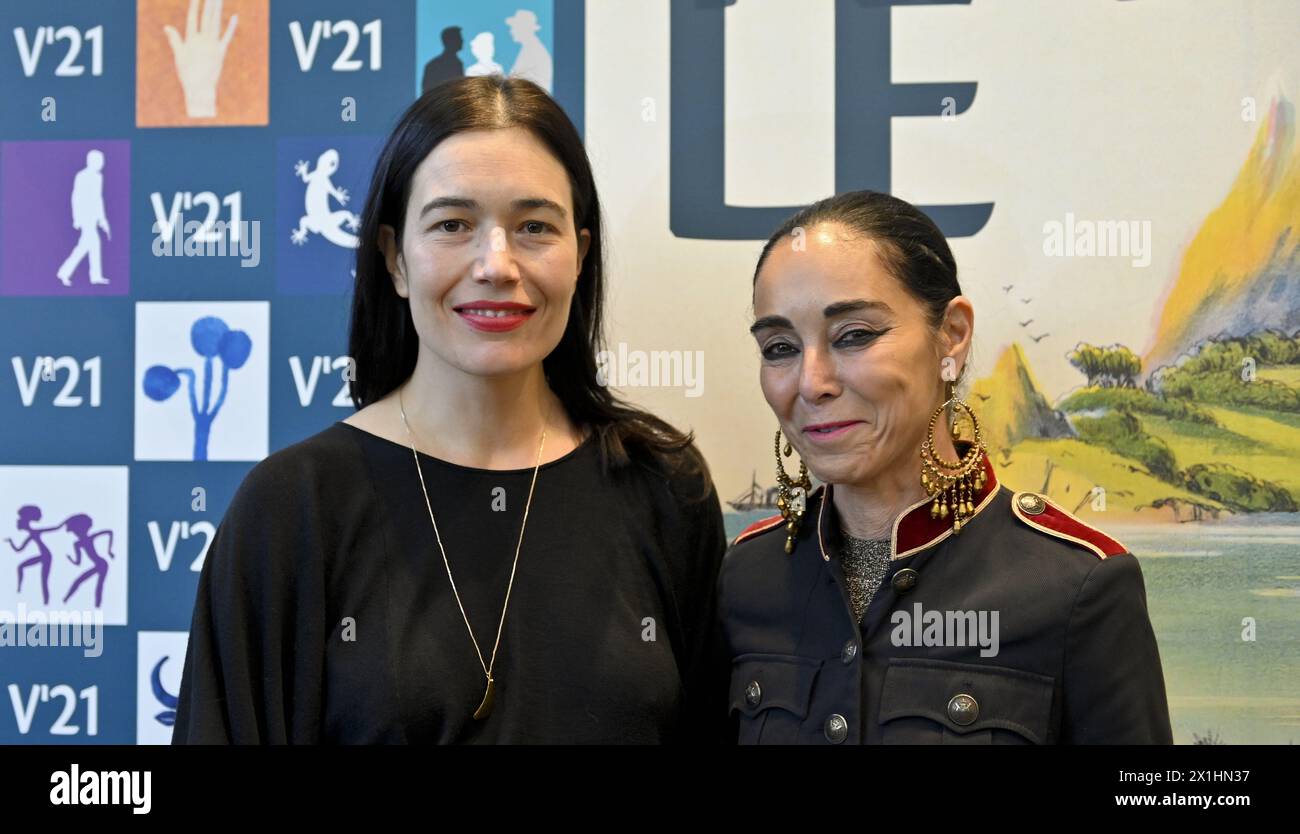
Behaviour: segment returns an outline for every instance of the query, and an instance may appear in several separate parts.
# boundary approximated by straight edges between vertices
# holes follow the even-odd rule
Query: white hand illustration
[[[199,0],[190,0],[186,22],[185,39],[181,38],[173,26],[164,26],[164,31],[171,47],[185,98],[187,115],[192,118],[216,117],[216,92],[226,51],[237,23],[237,15],[232,15],[224,35],[220,31],[222,0],[204,0],[200,23]]]

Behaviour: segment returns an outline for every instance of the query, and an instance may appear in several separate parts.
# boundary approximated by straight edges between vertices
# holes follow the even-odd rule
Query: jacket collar
[[[931,498],[927,497],[904,510],[894,521],[891,538],[891,560],[902,559],[935,545],[953,535],[952,520],[932,518],[930,514]],[[832,498],[833,484],[825,484],[818,510],[818,546],[823,559],[829,561],[831,552],[838,552],[842,542],[842,536]],[[979,462],[985,473],[985,487],[975,494],[974,500],[975,506],[971,519],[977,517],[992,501],[999,489],[999,482],[986,452]],[[965,454],[970,441],[959,440],[954,443],[959,454]]]

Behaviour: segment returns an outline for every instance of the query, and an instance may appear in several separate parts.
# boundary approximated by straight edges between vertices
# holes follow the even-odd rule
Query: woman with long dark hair
[[[660,742],[690,738],[709,706],[702,678],[714,583],[725,542],[718,498],[690,436],[620,400],[597,379],[604,285],[600,208],[589,162],[573,126],[553,99],[529,81],[488,76],[447,83],[428,91],[404,113],[379,157],[361,224],[350,340],[355,415],[258,463],[241,486],[210,548],[200,582],[174,733],[175,742]]]

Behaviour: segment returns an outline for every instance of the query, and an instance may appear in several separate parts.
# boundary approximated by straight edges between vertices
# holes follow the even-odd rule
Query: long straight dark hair
[[[381,223],[395,229],[399,248],[415,169],[446,138],[465,131],[518,127],[528,130],[542,142],[565,168],[571,183],[575,230],[588,229],[591,241],[580,271],[565,330],[557,347],[542,361],[546,379],[574,423],[595,433],[607,472],[635,461],[651,462],[669,470],[703,475],[706,495],[709,487],[707,468],[690,435],[616,397],[597,377],[596,353],[603,348],[604,259],[600,205],[589,160],[577,131],[560,106],[540,87],[525,79],[493,75],[460,79],[435,86],[416,100],[400,118],[378,158],[361,221],[348,350],[357,370],[350,382],[351,399],[359,410],[396,390],[414,372],[419,344],[408,301],[396,293],[378,240]]]

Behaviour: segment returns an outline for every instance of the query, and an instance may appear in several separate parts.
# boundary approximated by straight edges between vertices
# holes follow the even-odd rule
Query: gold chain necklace
[[[472,717],[478,720],[485,719],[490,713],[493,705],[495,689],[494,668],[517,566],[529,510],[533,496],[546,436],[545,420],[535,463],[506,595],[490,660],[486,662],[474,634],[458,592],[432,510],[415,444],[414,434],[407,420],[399,388],[399,407],[404,428],[411,442],[412,451],[429,515],[452,589],[486,678],[486,689],[483,699]]]

